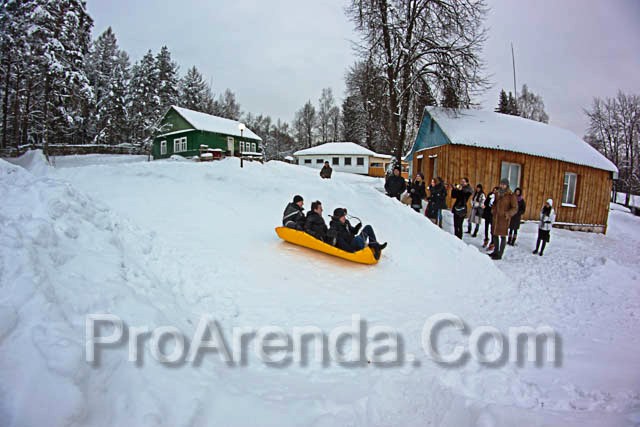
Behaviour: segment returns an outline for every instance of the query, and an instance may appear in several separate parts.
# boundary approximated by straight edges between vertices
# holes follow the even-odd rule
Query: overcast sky
[[[228,87],[235,91],[244,111],[267,114],[290,121],[296,111],[309,99],[316,104],[323,87],[332,87],[339,102],[343,98],[345,69],[355,60],[351,45],[357,38],[352,25],[344,16],[345,0],[217,0],[88,0],[88,9],[95,21],[95,36],[111,25],[122,47],[129,53],[133,61],[137,60],[150,48],[156,53],[162,45],[167,45],[183,71],[195,64],[212,84],[216,93]],[[495,108],[500,88],[513,89],[510,42],[514,42],[518,88],[525,82],[535,92],[543,96],[551,124],[567,128],[582,136],[587,125],[582,109],[590,105],[593,96],[614,96],[618,89],[640,94],[640,0],[489,0],[490,11],[486,23],[490,30],[484,56],[493,87],[479,100],[485,109]]]

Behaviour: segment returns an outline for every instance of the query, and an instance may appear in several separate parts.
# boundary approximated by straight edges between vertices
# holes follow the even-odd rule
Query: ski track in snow
[[[78,156],[56,159],[56,170],[47,166],[36,152],[17,161],[29,171],[0,160],[1,225],[0,242],[0,416],[1,425],[134,425],[138,426],[267,425],[477,425],[634,425],[640,422],[639,346],[640,274],[640,220],[619,209],[612,209],[608,236],[555,230],[543,257],[531,255],[536,233],[536,224],[523,224],[516,248],[507,247],[505,259],[495,264],[482,252],[480,238],[460,242],[452,235],[449,215],[443,231],[398,202],[380,194],[381,180],[338,173],[330,180],[320,180],[317,171],[276,162],[239,164],[235,159],[203,164],[170,161],[142,162],[139,156]],[[228,368],[215,354],[205,355],[200,366],[159,366],[145,350],[142,368],[127,361],[126,346],[103,351],[97,367],[84,362],[84,320],[86,313],[115,313],[131,326],[173,325],[191,335],[201,314],[212,314],[227,332],[234,326],[318,326],[327,332],[337,325],[348,325],[356,312],[370,323],[393,326],[403,333],[406,352],[415,354],[423,363],[387,369],[309,366],[267,367],[250,355],[247,367]],[[471,326],[553,325],[562,337],[563,356],[560,368],[505,365],[494,369],[472,363],[448,370],[428,361],[419,344],[423,323],[431,314],[447,312],[459,315]],[[274,231],[286,203],[297,193],[304,195],[307,209],[315,198],[323,201],[326,215],[339,205],[373,225],[380,239],[390,244],[376,267],[357,265],[279,241]],[[456,334],[442,337],[444,347],[454,345]]]

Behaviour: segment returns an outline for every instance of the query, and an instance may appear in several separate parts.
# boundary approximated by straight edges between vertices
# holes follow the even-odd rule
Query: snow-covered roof
[[[294,156],[317,155],[353,155],[372,156],[376,156],[376,153],[370,150],[352,142],[331,142],[294,152]]]
[[[455,110],[438,107],[427,107],[428,112],[453,144],[473,146],[510,151],[533,155],[601,169],[617,173],[618,170],[614,164],[594,148],[570,131],[535,121],[515,116],[480,110],[461,109]]]
[[[234,136],[241,137],[241,134],[239,126],[241,123],[237,121],[219,117],[204,113],[195,111],[181,107],[175,106],[171,107],[176,111],[197,130],[223,134]],[[245,127],[242,133],[242,137],[262,141],[261,138],[249,129]]]

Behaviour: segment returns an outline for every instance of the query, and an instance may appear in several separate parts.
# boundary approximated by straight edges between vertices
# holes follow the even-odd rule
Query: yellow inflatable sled
[[[305,247],[331,255],[345,259],[353,262],[371,265],[377,264],[378,260],[374,256],[372,249],[367,247],[357,252],[351,253],[337,248],[321,241],[304,232],[285,227],[278,227],[274,229],[280,238],[288,242]]]

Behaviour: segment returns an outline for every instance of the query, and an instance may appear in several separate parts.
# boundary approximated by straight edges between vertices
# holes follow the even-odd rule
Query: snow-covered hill
[[[546,258],[532,257],[527,247],[510,249],[500,268],[473,245],[465,244],[380,192],[380,180],[339,173],[331,180],[321,180],[315,170],[279,163],[246,163],[242,170],[235,158],[213,163],[162,161],[148,163],[125,157],[106,163],[98,157],[60,158],[52,170],[34,153],[18,161],[27,169],[0,160],[0,258],[0,425],[196,426],[215,425],[374,425],[607,425],[640,423],[640,389],[637,384],[640,303],[638,219],[622,212],[612,212],[608,237],[555,230]],[[333,363],[268,367],[251,354],[246,366],[229,367],[215,353],[204,356],[201,364],[160,365],[146,351],[141,365],[128,362],[126,345],[103,350],[97,365],[85,362],[85,318],[88,313],[114,313],[131,326],[173,326],[192,335],[202,314],[211,314],[224,329],[275,325],[284,329],[312,325],[327,331],[350,322],[357,314],[371,326],[388,325],[402,333],[405,354],[413,354],[422,362],[390,367],[344,367]],[[424,321],[436,313],[454,313],[470,326],[489,325],[505,331],[512,326],[551,325],[562,335],[562,358],[559,365],[486,367],[472,360],[462,366],[445,368],[427,359],[420,343]],[[284,207],[294,194],[303,194],[307,208],[314,199],[322,200],[326,213],[341,205],[374,227],[381,240],[390,242],[379,264],[373,267],[353,264],[280,241],[274,233]],[[440,346],[451,348],[461,334],[446,334]],[[532,241],[534,227],[524,226],[521,244]]]

